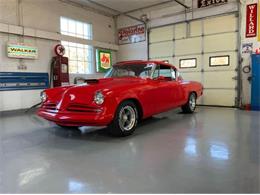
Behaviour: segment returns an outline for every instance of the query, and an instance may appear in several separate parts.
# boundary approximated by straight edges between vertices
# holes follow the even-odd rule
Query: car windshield
[[[129,64],[125,65],[114,65],[112,69],[105,75],[105,78],[110,78],[110,77],[114,78],[123,77],[136,77],[147,78],[151,78],[155,65],[153,64]]]

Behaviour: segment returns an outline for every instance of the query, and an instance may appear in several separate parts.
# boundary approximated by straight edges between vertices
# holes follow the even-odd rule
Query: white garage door
[[[204,86],[204,96],[200,100],[199,104],[206,105],[231,106],[235,106],[237,94],[237,83],[238,47],[238,19],[236,14],[214,17],[183,23],[158,28],[150,29],[149,36],[149,58],[153,60],[166,60],[178,67],[182,75],[185,80],[193,80],[201,82]]]

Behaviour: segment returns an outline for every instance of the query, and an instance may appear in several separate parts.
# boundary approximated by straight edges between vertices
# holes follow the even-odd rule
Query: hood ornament
[[[71,101],[75,100],[76,96],[72,94],[70,94],[70,99]]]

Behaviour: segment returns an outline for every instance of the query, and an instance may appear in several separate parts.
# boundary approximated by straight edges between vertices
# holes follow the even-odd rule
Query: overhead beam
[[[104,5],[100,3],[96,2],[92,0],[86,0],[89,2],[93,4],[103,8],[106,9],[110,10],[116,13],[115,15],[123,15],[128,17],[139,22],[144,23],[146,23],[140,19],[135,17],[119,11],[110,7]]]
[[[92,7],[83,5],[70,0],[59,0],[60,2],[74,6],[79,7],[83,9],[97,13],[108,17],[112,17],[115,15],[110,13],[104,12],[103,12],[100,10],[96,9]]]
[[[187,9],[190,9],[190,7],[183,3],[179,0],[173,0],[180,5],[181,5]]]
[[[166,4],[173,2],[175,1],[173,0],[169,0],[167,1],[158,3],[143,7],[131,10],[130,10],[126,12],[124,12],[124,14],[128,14],[134,12],[145,9],[147,9],[161,5]]]

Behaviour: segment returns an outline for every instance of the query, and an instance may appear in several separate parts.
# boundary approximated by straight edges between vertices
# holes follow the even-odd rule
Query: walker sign
[[[146,34],[145,25],[141,24],[143,25],[139,25],[123,28],[118,31],[118,35],[119,43],[120,45],[125,44],[141,42],[146,40]]]
[[[257,35],[257,5],[256,3],[254,4],[247,5],[247,10],[246,27],[246,38],[256,37]]]
[[[8,44],[7,47],[7,53],[8,57],[13,58],[30,59],[37,59],[38,57],[38,49],[37,47],[22,45],[24,44]]]

